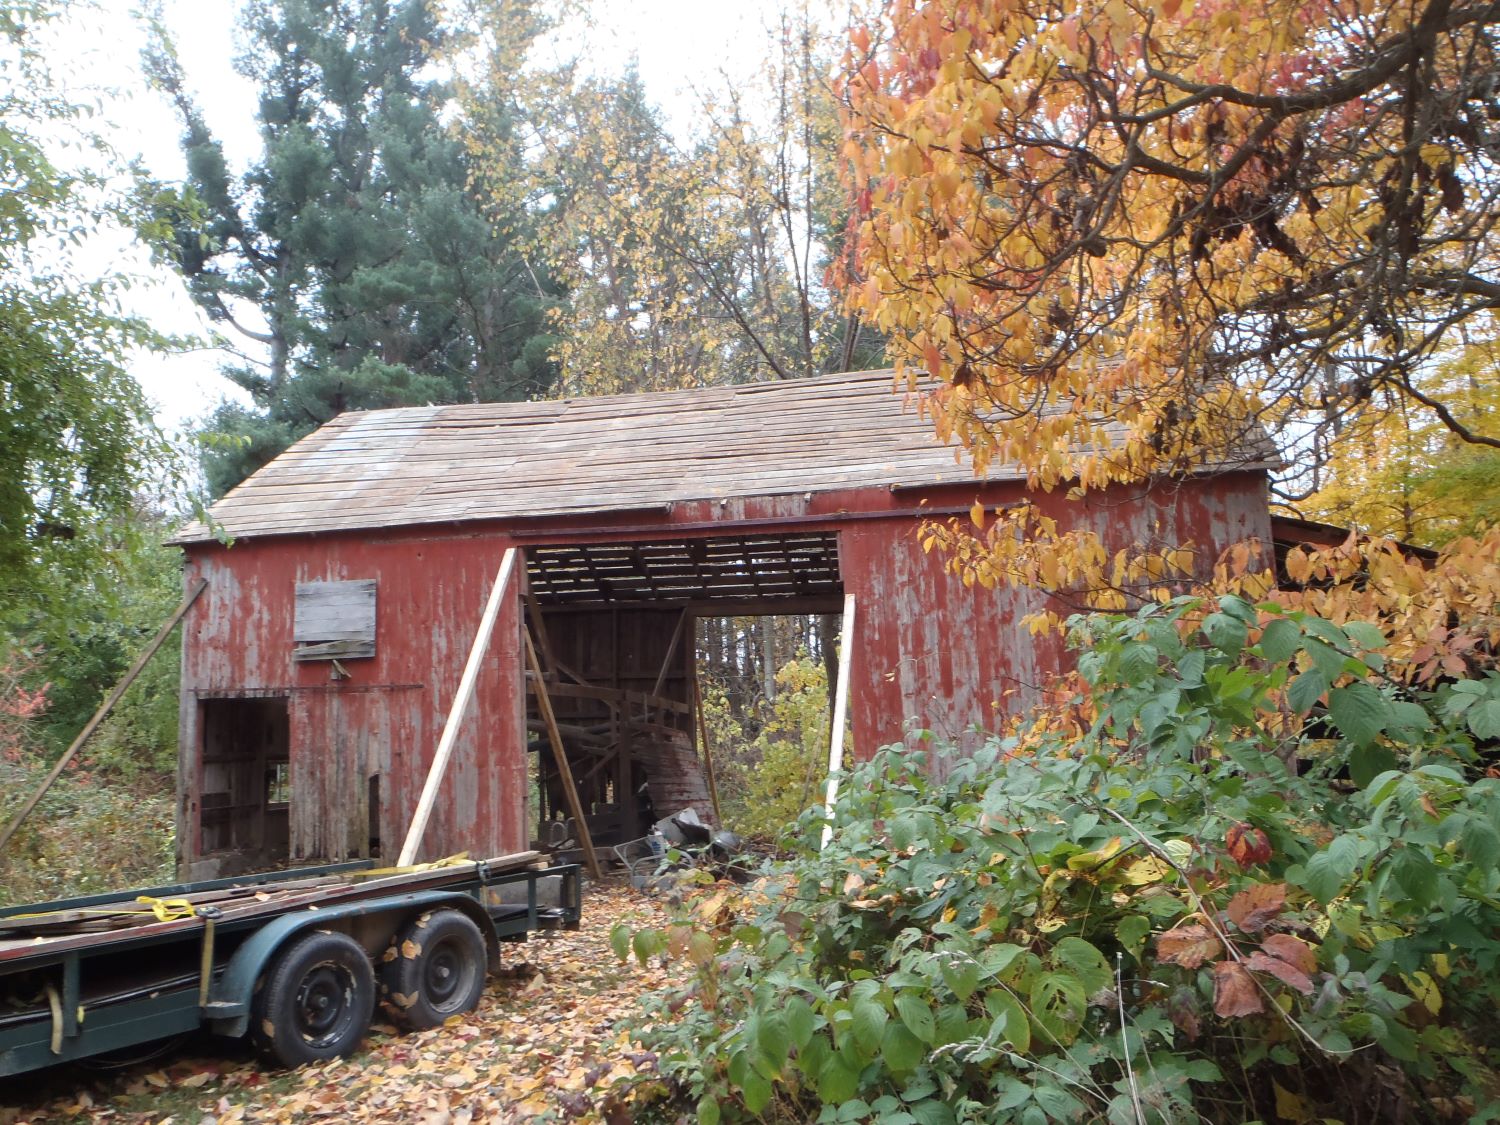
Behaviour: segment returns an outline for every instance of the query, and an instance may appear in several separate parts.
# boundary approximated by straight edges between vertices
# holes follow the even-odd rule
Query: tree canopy
[[[125,279],[88,277],[71,268],[64,248],[93,233],[126,225],[145,232],[130,194],[83,168],[61,168],[48,154],[49,139],[57,149],[68,139],[93,149],[100,141],[86,129],[83,108],[61,93],[35,41],[42,27],[66,13],[65,3],[4,1],[0,3],[0,50],[11,78],[0,91],[0,461],[6,469],[0,479],[0,631],[32,627],[42,618],[67,621],[71,584],[91,582],[110,567],[122,536],[127,536],[138,492],[162,472],[170,458],[139,389],[125,367],[130,349],[155,339],[146,325],[121,313],[118,299]]]
[[[1036,484],[1097,485],[1215,461],[1261,424],[1276,433],[1295,470],[1281,481],[1289,498],[1311,493],[1341,436],[1383,410],[1428,419],[1460,441],[1500,448],[1493,377],[1484,377],[1484,409],[1462,410],[1434,368],[1460,351],[1464,329],[1491,322],[1500,300],[1495,272],[1500,185],[1493,156],[1500,105],[1492,78],[1500,13],[1492,5],[1436,0],[1235,5],[1173,0],[1022,0],[1007,4],[891,0],[882,30],[855,30],[842,81],[853,192],[859,209],[851,305],[888,333],[901,371],[935,376],[939,428],[969,442],[980,464],[994,456],[1024,463]],[[1124,443],[1103,441],[1105,418],[1125,424]]]
[[[171,41],[160,29],[147,59],[148,71],[178,107],[191,186],[202,205],[202,221],[179,223],[176,257],[196,302],[242,343],[244,362],[225,372],[252,396],[253,408],[226,406],[214,428],[236,440],[211,444],[205,465],[212,491],[222,492],[338,411],[429,403],[522,399],[544,391],[552,379],[546,314],[558,294],[546,271],[523,252],[528,212],[475,199],[465,147],[444,125],[451,94],[433,75],[448,32],[423,0],[255,0],[244,9],[245,50],[236,66],[260,89],[261,155],[244,175],[235,175],[191,97]]]

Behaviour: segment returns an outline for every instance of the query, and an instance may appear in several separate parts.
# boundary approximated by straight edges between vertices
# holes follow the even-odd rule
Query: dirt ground
[[[640,994],[670,983],[671,972],[657,965],[621,964],[611,949],[608,936],[614,923],[658,924],[663,916],[655,901],[615,882],[586,890],[582,929],[501,947],[508,961],[473,1013],[430,1031],[406,1035],[379,1021],[357,1056],[291,1072],[269,1070],[241,1044],[208,1037],[171,1046],[165,1055],[107,1071],[74,1064],[18,1079],[0,1080],[0,1125],[103,1121],[132,1125],[225,1125],[324,1121],[448,1125],[485,1122],[602,1121],[607,1110],[605,1091],[650,1064],[615,1026],[638,1012]]]

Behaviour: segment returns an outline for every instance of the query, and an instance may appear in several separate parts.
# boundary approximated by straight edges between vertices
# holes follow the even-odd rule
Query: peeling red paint
[[[860,606],[851,667],[850,711],[856,756],[901,738],[909,722],[964,741],[966,731],[996,730],[1000,712],[1019,709],[1055,676],[1065,658],[1056,639],[1030,637],[1018,622],[1044,603],[1033,591],[967,589],[918,543],[917,529],[924,515],[966,512],[978,494],[990,508],[1023,499],[1014,483],[910,490],[865,489],[682,503],[656,510],[563,518],[265,538],[188,546],[187,582],[202,574],[210,584],[185,621],[181,722],[180,859],[189,874],[212,871],[198,827],[202,789],[200,702],[236,692],[290,697],[291,860],[335,860],[360,854],[367,778],[380,774],[379,835],[387,855],[395,852],[411,816],[501,556],[508,545],[635,541],[766,532],[837,531],[843,583]],[[502,612],[422,853],[429,858],[463,850],[492,855],[526,848],[525,705],[518,600],[512,597]],[[1064,526],[1088,525],[1115,548],[1144,538],[1197,545],[1199,566],[1210,567],[1221,548],[1244,538],[1270,539],[1264,475],[1245,472],[1183,482],[1136,494],[1112,490],[1077,502],[1053,492],[1038,502]],[[292,662],[294,591],[298,581],[371,578],[378,583],[376,655],[344,663],[350,678],[334,681],[329,664]]]

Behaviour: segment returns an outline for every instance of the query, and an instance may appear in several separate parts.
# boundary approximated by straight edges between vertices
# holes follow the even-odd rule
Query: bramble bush
[[[763,1119],[901,1123],[1094,1121],[1098,1122],[1500,1120],[1500,972],[1500,781],[1486,756],[1500,737],[1500,678],[1494,672],[1418,689],[1386,675],[1381,630],[1225,596],[1212,603],[1182,598],[1126,616],[1091,616],[1070,622],[1089,725],[1032,726],[1025,741],[997,740],[934,781],[922,753],[890,747],[852,772],[832,813],[833,842],[814,850],[828,813],[810,809],[799,822],[805,850],[748,888],[703,887],[666,929],[614,932],[619,955],[685,957],[697,968],[690,994],[654,996],[637,1036],[657,1057],[658,1078],[636,1087],[637,1103],[661,1092],[696,1104],[700,1121]]]

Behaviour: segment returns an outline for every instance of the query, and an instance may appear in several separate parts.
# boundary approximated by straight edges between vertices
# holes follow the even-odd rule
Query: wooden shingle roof
[[[934,439],[931,423],[894,386],[889,370],[668,392],[547,401],[402,408],[341,414],[276,458],[212,506],[212,517],[236,538],[662,508],[674,502],[863,488],[958,483],[975,479],[969,461]],[[182,529],[176,543],[211,539],[209,528],[196,522]],[[991,465],[988,480],[1015,479],[1021,475],[1011,466]]]

